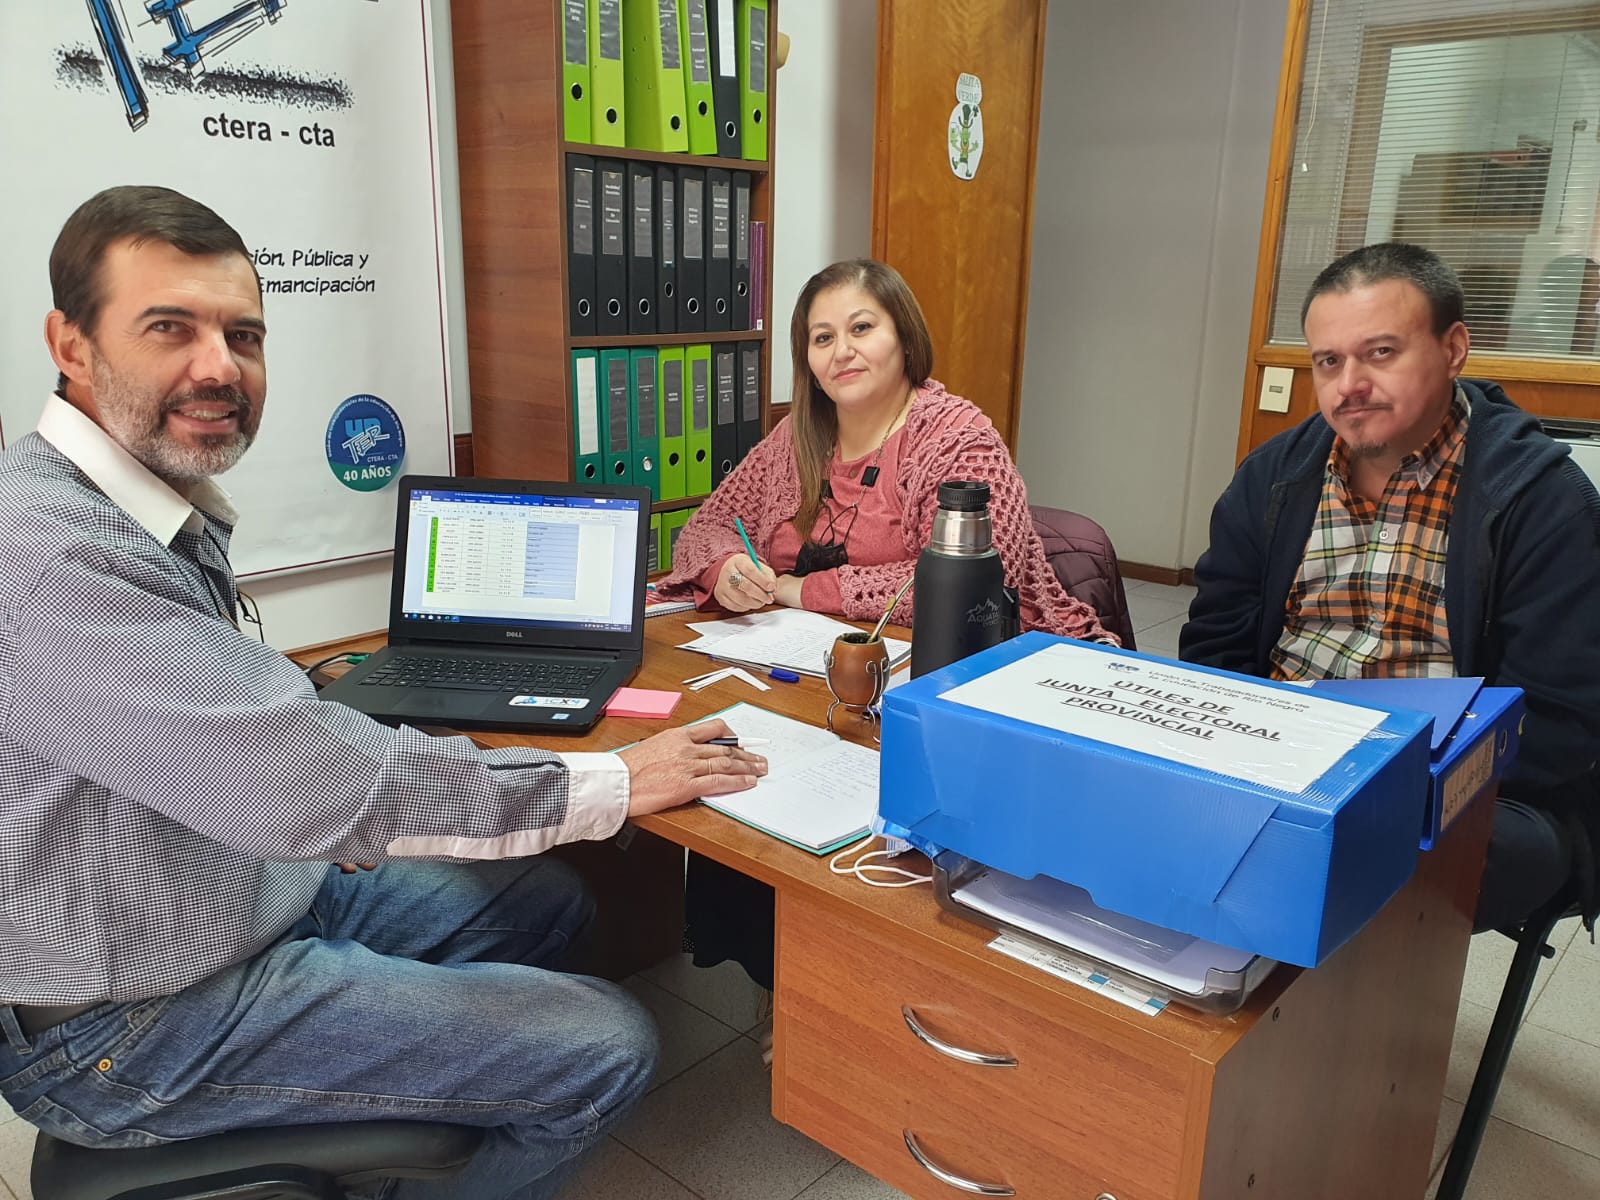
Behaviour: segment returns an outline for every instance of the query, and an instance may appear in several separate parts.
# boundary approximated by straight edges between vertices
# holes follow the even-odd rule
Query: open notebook
[[[712,716],[722,719],[740,737],[768,739],[769,744],[756,750],[769,760],[769,773],[750,790],[703,800],[706,806],[814,854],[825,854],[866,835],[877,810],[880,756],[873,750],[842,740],[832,732],[742,702]]]

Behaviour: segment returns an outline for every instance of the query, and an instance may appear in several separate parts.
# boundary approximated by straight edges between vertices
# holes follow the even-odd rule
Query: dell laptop
[[[383,722],[515,731],[582,732],[594,726],[612,694],[636,674],[643,655],[646,558],[651,499],[648,488],[408,475],[400,479],[388,645],[323,689],[321,698],[350,706]]]

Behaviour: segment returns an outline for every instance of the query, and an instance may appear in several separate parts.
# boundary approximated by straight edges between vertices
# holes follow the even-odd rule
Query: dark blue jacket
[[[1457,673],[1524,690],[1528,712],[1518,758],[1501,785],[1503,794],[1570,816],[1582,816],[1592,846],[1600,841],[1600,602],[1600,497],[1561,443],[1550,438],[1492,382],[1462,379],[1471,410],[1446,557],[1445,602],[1450,646]],[[1285,609],[1315,517],[1334,432],[1318,414],[1256,448],[1244,461],[1212,512],[1210,545],[1195,567],[1198,592],[1180,637],[1181,659],[1263,677],[1270,672],[1270,654],[1282,634]]]

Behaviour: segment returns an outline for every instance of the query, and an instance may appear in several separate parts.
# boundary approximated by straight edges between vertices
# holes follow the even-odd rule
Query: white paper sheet
[[[943,693],[941,699],[1300,795],[1384,720],[1384,712],[1189,669],[1169,662],[1108,653],[1066,644],[1056,644]]]
[[[1085,890],[1041,875],[1027,881],[992,870],[954,892],[960,902],[1021,928],[1069,951],[1074,949],[1160,985],[1192,996],[1205,991],[1208,971],[1237,972],[1244,970],[1256,956],[1098,908]]]
[[[765,668],[782,667],[820,678],[824,675],[824,657],[842,633],[856,632],[855,627],[826,615],[805,610],[782,608],[715,622],[690,624],[701,637],[680,647],[720,658]],[[897,665],[910,654],[910,642],[884,637],[892,666]]]

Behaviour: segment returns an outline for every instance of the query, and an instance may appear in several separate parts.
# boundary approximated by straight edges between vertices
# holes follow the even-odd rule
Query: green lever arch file
[[[573,418],[574,480],[583,483],[603,482],[598,355],[593,349],[578,349],[571,352]]]
[[[596,144],[619,147],[626,146],[625,80],[621,0],[589,0],[588,46],[590,67],[591,115],[591,139]]]
[[[629,395],[632,453],[632,483],[637,486],[646,486],[650,488],[652,503],[662,500],[658,422],[657,378],[658,374],[657,351],[653,348],[634,348],[629,355]]]
[[[768,0],[738,0],[737,17],[738,70],[741,113],[741,155],[744,159],[765,161],[768,157],[767,104],[768,52],[769,47]]]
[[[588,39],[588,0],[563,0],[562,30],[563,34],[563,129],[566,140],[576,142],[589,142],[592,131]]]
[[[717,152],[717,130],[706,0],[679,0],[680,32],[690,154],[714,156]]]
[[[663,347],[658,354],[658,421],[661,500],[678,499],[687,496],[687,440],[685,390],[685,358],[684,347]]]
[[[712,410],[712,376],[711,347],[708,343],[685,347],[686,376],[686,405],[689,415],[688,431],[687,494],[693,496],[710,494],[713,485]]]
[[[628,144],[633,148],[669,152],[686,152],[689,148],[681,37],[678,26],[678,0],[623,0],[625,55],[624,70]]]
[[[629,351],[625,348],[612,348],[599,351],[599,361],[604,483],[616,485],[633,484],[633,470],[629,392]]]

